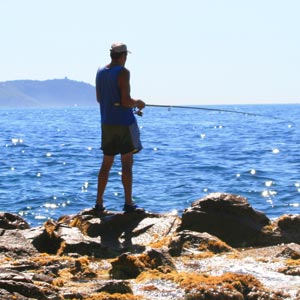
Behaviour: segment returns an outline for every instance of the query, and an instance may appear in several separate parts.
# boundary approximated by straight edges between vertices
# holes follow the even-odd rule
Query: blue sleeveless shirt
[[[118,76],[120,72],[124,67],[120,66],[115,66],[111,68],[106,67],[98,69],[96,77],[96,88],[97,92],[100,96],[101,124],[122,125],[130,125],[136,121],[132,108],[121,107],[121,97],[120,90],[118,84]]]

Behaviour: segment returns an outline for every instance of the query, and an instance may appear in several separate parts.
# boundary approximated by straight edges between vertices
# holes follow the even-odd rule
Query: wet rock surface
[[[255,210],[248,204],[247,199],[242,196],[222,193],[212,193],[201,199],[194,202],[191,207],[187,208],[183,213],[182,218],[182,224],[177,231],[190,230],[200,232],[207,232],[219,238],[231,246],[236,247],[263,246],[275,245],[281,243],[300,243],[300,231],[297,229],[300,225],[300,216],[285,215],[273,222],[266,217],[263,213]]]
[[[215,193],[196,201],[185,210],[181,218],[175,215],[144,213],[132,213],[128,214],[109,212],[98,215],[91,209],[84,210],[75,215],[62,217],[58,220],[48,220],[43,226],[32,228],[17,215],[0,213],[0,299],[34,300],[39,299],[59,300],[72,299],[92,300],[101,299],[181,299],[185,300],[204,299],[235,299],[262,300],[300,299],[300,235],[299,231],[300,217],[288,215],[273,221],[251,207],[245,198],[236,195]]]

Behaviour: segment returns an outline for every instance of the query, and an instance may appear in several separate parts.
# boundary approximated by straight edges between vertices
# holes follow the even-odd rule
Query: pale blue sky
[[[128,57],[127,66],[131,72],[132,96],[153,104],[229,104],[268,103],[300,103],[300,0],[294,0],[154,0],[149,1],[135,0],[10,0],[0,0],[0,33],[1,39],[0,72],[0,81],[23,79],[36,79],[41,80],[65,77],[94,84],[94,78],[98,66],[109,62],[109,49],[111,44],[118,41],[125,42],[133,53]]]

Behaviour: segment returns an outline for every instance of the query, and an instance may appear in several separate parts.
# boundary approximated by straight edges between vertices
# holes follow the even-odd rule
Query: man
[[[101,148],[103,152],[103,161],[98,176],[98,185],[96,205],[94,209],[99,212],[103,212],[105,209],[103,205],[103,195],[108,181],[109,173],[114,161],[115,155],[121,154],[122,174],[122,181],[125,197],[125,201],[123,210],[126,212],[144,212],[144,210],[133,203],[132,196],[132,184],[133,176],[132,172],[133,162],[133,155],[142,149],[139,134],[139,130],[133,109],[137,108],[139,114],[146,104],[141,100],[135,100],[130,97],[130,72],[124,67],[126,62],[128,53],[127,46],[122,43],[114,43],[111,47],[110,52],[111,62],[103,68],[98,69],[96,77],[96,91],[97,101],[100,103],[102,139]]]

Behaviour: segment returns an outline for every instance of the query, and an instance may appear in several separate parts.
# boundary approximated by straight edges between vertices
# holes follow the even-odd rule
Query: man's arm
[[[145,103],[141,100],[136,100],[131,98],[130,93],[130,72],[125,68],[121,70],[118,78],[118,82],[121,94],[121,105],[125,107],[133,108],[136,107],[141,110],[145,107]]]

